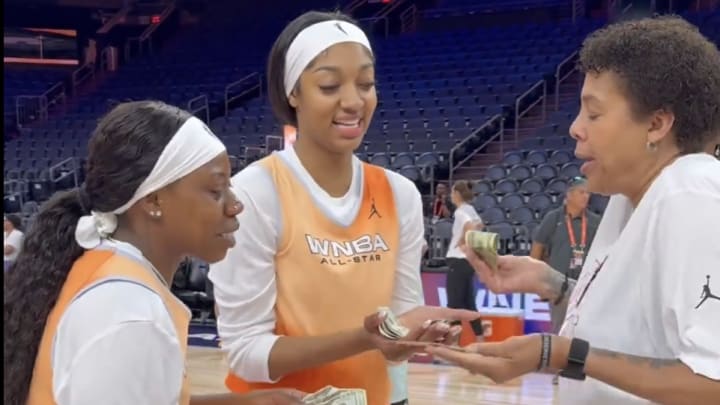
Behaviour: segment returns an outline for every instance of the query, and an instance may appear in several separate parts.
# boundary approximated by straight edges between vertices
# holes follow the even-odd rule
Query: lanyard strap
[[[574,229],[572,225],[572,219],[569,213],[566,217],[566,226],[567,226],[570,243],[572,248],[578,246],[575,238]],[[584,250],[586,246],[587,232],[587,218],[584,212],[582,216],[581,231],[581,237],[580,248]]]

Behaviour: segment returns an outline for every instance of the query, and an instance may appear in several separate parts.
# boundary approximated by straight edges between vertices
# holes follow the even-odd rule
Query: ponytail
[[[75,241],[75,227],[80,217],[85,214],[79,189],[56,193],[40,210],[25,237],[17,259],[5,274],[4,295],[4,366],[4,404],[24,404],[27,399],[37,354],[49,313],[55,305],[66,278],[75,261],[85,252]]]

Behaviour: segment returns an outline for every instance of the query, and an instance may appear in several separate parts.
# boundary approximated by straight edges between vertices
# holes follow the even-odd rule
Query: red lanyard
[[[566,223],[568,231],[571,246],[573,249],[578,246],[575,238],[574,229],[572,225],[572,219],[570,215],[566,215]],[[584,212],[582,216],[581,233],[581,242],[579,247],[584,250],[586,246],[587,228],[587,218]]]

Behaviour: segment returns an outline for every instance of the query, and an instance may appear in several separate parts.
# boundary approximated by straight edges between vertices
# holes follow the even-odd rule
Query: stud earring
[[[162,212],[160,211],[151,211],[150,214],[152,217],[157,218],[161,217],[162,216]]]
[[[648,141],[646,145],[647,150],[651,152],[655,152],[657,149],[657,144],[653,142]]]

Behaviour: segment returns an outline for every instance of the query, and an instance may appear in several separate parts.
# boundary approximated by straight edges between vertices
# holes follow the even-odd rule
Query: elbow
[[[270,352],[279,336],[269,334],[242,338],[234,342],[223,345],[223,350],[227,351],[229,367],[233,374],[243,380],[250,383],[271,383],[275,382],[270,378],[269,371],[269,362]]]

